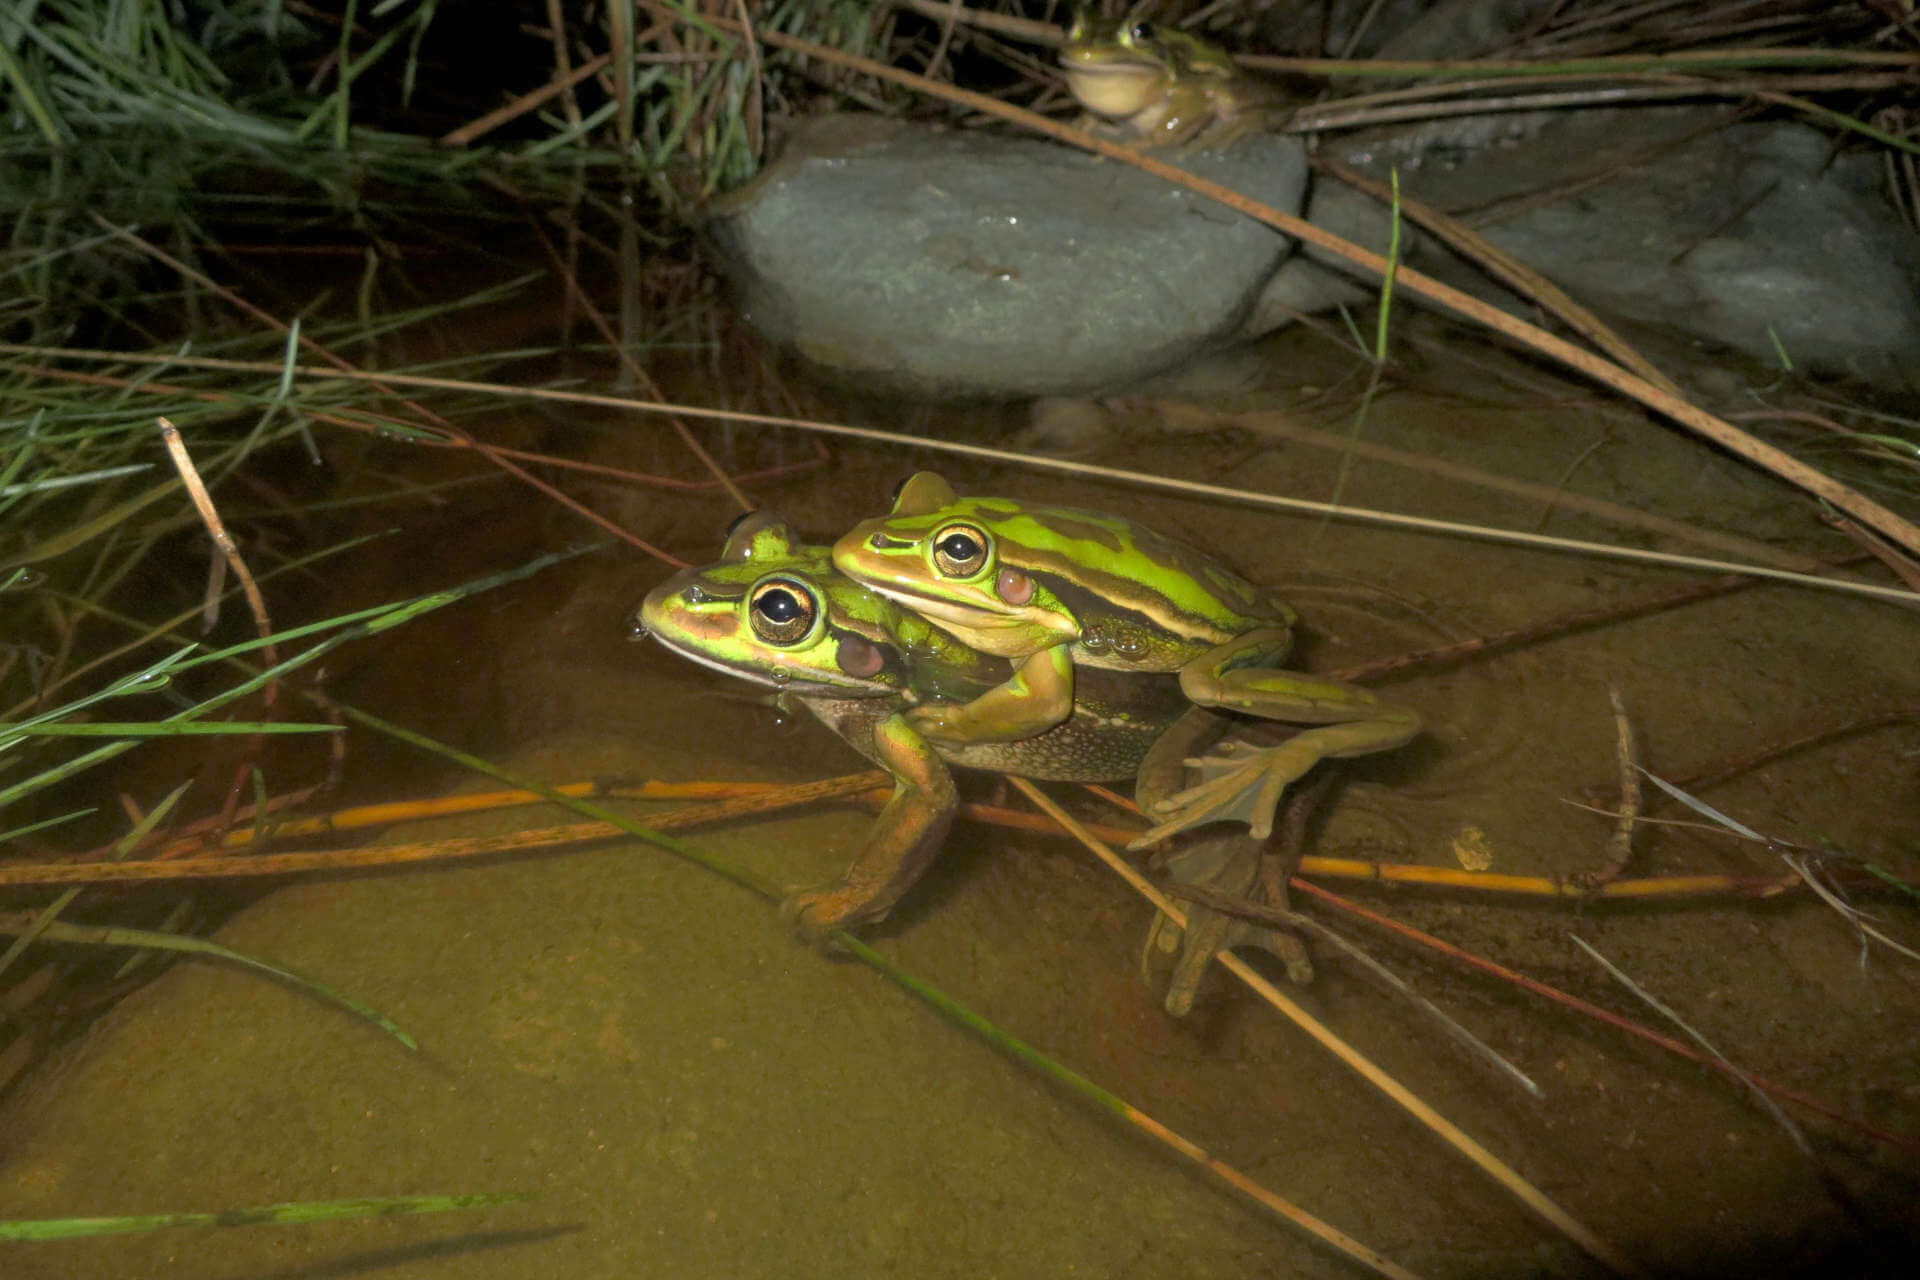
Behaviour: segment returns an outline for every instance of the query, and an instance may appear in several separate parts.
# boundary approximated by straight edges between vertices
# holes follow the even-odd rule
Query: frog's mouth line
[[[732,664],[716,658],[696,647],[668,636],[650,625],[648,633],[663,646],[676,655],[695,663],[732,676],[770,685],[777,683],[771,675],[755,667]]]
[[[800,697],[827,696],[841,698],[858,698],[864,696],[882,696],[895,692],[889,687],[851,678],[845,684],[809,676],[783,668],[787,675],[785,679],[775,676],[770,670],[756,665],[730,663],[698,648],[648,627],[649,634],[675,655],[724,674]]]
[[[866,585],[881,596],[907,606],[915,612],[930,618],[978,629],[1010,628],[1025,625],[1025,620],[1019,616],[937,597],[924,596],[901,588],[869,581]]]

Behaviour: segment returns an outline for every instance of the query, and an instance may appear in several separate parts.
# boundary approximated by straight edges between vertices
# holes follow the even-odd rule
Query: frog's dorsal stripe
[[[1020,503],[989,499],[961,501],[959,508],[977,515],[996,539],[1000,560],[1032,575],[1061,599],[1090,600],[1114,617],[1135,616],[1196,642],[1221,643],[1256,625],[1291,619],[1291,612],[1265,592],[1197,550],[1125,520],[1070,508],[1028,507]]]

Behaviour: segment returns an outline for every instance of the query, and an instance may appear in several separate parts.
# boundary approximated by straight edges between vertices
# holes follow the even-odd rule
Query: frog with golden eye
[[[1125,140],[1143,147],[1194,145],[1218,148],[1271,119],[1284,105],[1276,87],[1244,75],[1224,50],[1188,33],[1131,17],[1107,18],[1082,10],[1076,16],[1059,57],[1070,91],[1081,106]]]
[[[813,944],[883,918],[920,877],[943,843],[958,800],[948,765],[1054,780],[1106,781],[1139,778],[1143,795],[1155,796],[1178,785],[1183,775],[1177,758],[1142,775],[1142,765],[1190,706],[1176,679],[1164,673],[1089,672],[1076,689],[1074,705],[1058,725],[1009,741],[945,742],[925,737],[907,717],[916,709],[972,701],[1010,677],[1007,660],[966,646],[945,631],[837,572],[826,547],[805,545],[777,515],[758,511],[735,521],[717,563],[687,569],[651,591],[636,614],[636,629],[693,662],[779,690],[893,777],[893,792],[845,874],[833,883],[797,890],[784,901],[781,913]],[[1185,933],[1161,917],[1149,933],[1142,964],[1172,1014],[1185,1014],[1214,951],[1252,945],[1277,955],[1297,982],[1309,980],[1312,966],[1298,940],[1279,931],[1200,909]],[[1260,897],[1274,876],[1261,841],[1242,835],[1215,835],[1180,842],[1171,865],[1175,881],[1197,882],[1228,897]]]
[[[960,496],[938,475],[922,471],[903,484],[891,514],[859,523],[833,546],[833,563],[840,572],[949,632],[968,646],[1014,663],[1010,678],[971,702],[917,707],[906,716],[925,736],[945,743],[1011,741],[1043,732],[1070,715],[1078,679],[1095,670],[1174,674],[1194,709],[1170,726],[1142,766],[1162,777],[1188,758],[1223,716],[1247,716],[1302,727],[1279,744],[1218,752],[1199,761],[1202,781],[1180,790],[1143,798],[1143,807],[1158,824],[1133,844],[1136,849],[1187,828],[1222,820],[1243,821],[1256,839],[1268,837],[1282,793],[1324,758],[1352,758],[1399,747],[1418,734],[1420,717],[1360,687],[1279,666],[1291,647],[1295,612],[1273,593],[1246,580],[1215,558],[1120,516],[1005,498]]]

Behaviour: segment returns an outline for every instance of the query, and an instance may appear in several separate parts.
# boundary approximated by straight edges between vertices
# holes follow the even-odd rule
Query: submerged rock
[[[868,387],[918,395],[1001,396],[1081,394],[1136,382],[1240,335],[1254,301],[1296,242],[1263,225],[1136,169],[1047,142],[840,115],[809,122],[760,178],[724,202],[711,228],[750,322],[830,373]],[[1268,136],[1245,140],[1228,151],[1179,155],[1173,162],[1291,213],[1300,210],[1308,181],[1303,148],[1296,138]]]

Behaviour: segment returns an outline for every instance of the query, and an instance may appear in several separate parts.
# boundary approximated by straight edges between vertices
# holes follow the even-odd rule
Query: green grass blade
[[[146,471],[153,468],[153,463],[135,463],[76,474],[56,476],[0,487],[0,498],[8,498],[101,481]]]
[[[0,75],[13,89],[15,100],[22,105],[50,147],[61,148],[68,140],[63,126],[36,91],[27,74],[26,70],[4,40],[0,40]]]
[[[484,1208],[534,1199],[533,1193],[512,1192],[437,1196],[404,1196],[281,1203],[243,1209],[201,1213],[181,1213],[83,1218],[0,1221],[0,1241],[39,1241],[146,1232],[170,1228],[279,1225]]]
[[[175,724],[196,719],[231,703],[290,672],[315,661],[346,642],[388,630],[422,614],[486,590],[524,578],[554,564],[608,545],[602,542],[538,557],[522,566],[468,582],[447,590],[346,616],[362,620],[230,688],[165,718]],[[136,739],[118,739],[0,790],[0,808],[124,753],[139,743]],[[178,664],[181,671],[259,648],[274,638],[254,640]],[[341,624],[338,618],[285,632],[279,638],[301,635]]]
[[[40,926],[36,936],[47,941],[79,945],[143,948],[214,957],[265,974],[346,1009],[377,1026],[411,1050],[418,1050],[417,1042],[389,1018],[361,1002],[318,981],[203,939],[151,930],[52,922]],[[36,913],[0,914],[0,933],[25,938],[39,921]]]
[[[15,730],[14,726],[0,723],[0,736],[13,735],[24,737],[89,737],[144,738],[187,736],[224,736],[254,734],[290,734],[340,732],[342,726],[320,723],[273,722],[162,722],[95,722],[42,724],[25,730]]]
[[[0,831],[0,845],[75,820],[89,816],[98,810],[95,808],[89,807],[40,821],[8,831]]]
[[[80,895],[81,887],[75,886],[62,892],[49,904],[37,912],[28,913],[26,927],[16,935],[13,942],[0,957],[0,974],[4,974],[34,941],[56,926],[57,917]],[[152,809],[115,845],[112,854],[113,860],[121,860],[166,818],[191,786],[191,780],[181,784]]]

